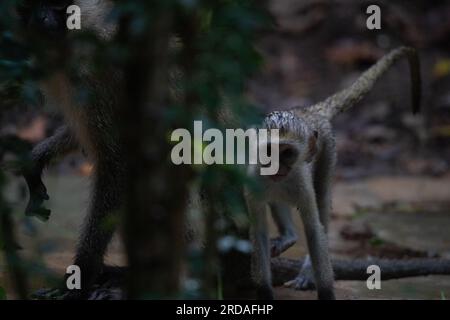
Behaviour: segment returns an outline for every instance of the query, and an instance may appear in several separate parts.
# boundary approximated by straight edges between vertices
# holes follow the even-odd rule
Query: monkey
[[[400,47],[387,54],[358,78],[349,88],[335,94],[323,101],[305,108],[296,108],[286,111],[275,111],[266,116],[262,125],[264,129],[279,129],[279,140],[268,144],[277,143],[279,152],[279,171],[276,175],[259,177],[265,191],[261,198],[246,188],[245,196],[251,220],[250,237],[253,244],[252,263],[252,275],[257,287],[258,298],[273,299],[273,293],[271,285],[270,254],[266,215],[265,212],[267,205],[273,202],[287,204],[297,209],[303,222],[309,254],[306,265],[302,266],[298,276],[286,284],[296,289],[303,288],[307,283],[312,272],[319,299],[335,299],[333,286],[334,278],[327,245],[327,232],[331,207],[331,184],[337,156],[334,136],[331,121],[336,115],[348,109],[360,101],[372,88],[380,77],[399,59],[406,56],[409,60],[411,72],[413,114],[420,110],[420,67],[416,51],[408,47]],[[249,175],[258,176],[260,165],[248,165]]]
[[[118,104],[120,98],[120,73],[108,72],[104,74],[80,68],[77,74],[68,74],[63,70],[58,70],[48,78],[43,80],[40,86],[47,103],[55,106],[62,111],[68,125],[57,131],[55,135],[43,141],[32,150],[32,165],[24,173],[30,192],[30,200],[26,210],[29,215],[38,210],[44,200],[49,198],[41,177],[42,170],[53,157],[57,157],[82,146],[94,164],[93,188],[89,207],[77,245],[74,263],[82,269],[81,290],[66,291],[65,298],[84,298],[88,289],[92,286],[103,267],[103,257],[114,231],[110,223],[118,213],[122,205],[122,198],[125,175],[123,161],[123,143],[117,131],[119,127]],[[27,31],[39,30],[39,36],[50,40],[57,35],[59,41],[68,42],[70,38],[66,28],[67,8],[73,4],[77,5],[83,10],[83,26],[92,30],[100,37],[107,40],[113,36],[116,27],[105,21],[112,7],[111,1],[79,0],[53,0],[31,1],[23,0],[18,8],[18,14]],[[76,97],[78,86],[86,87],[91,98],[82,102]],[[73,78],[77,79],[80,83],[74,83]]]

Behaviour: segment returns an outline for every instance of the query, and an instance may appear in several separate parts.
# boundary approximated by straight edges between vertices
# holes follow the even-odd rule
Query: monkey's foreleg
[[[299,169],[299,179],[300,185],[298,199],[298,206],[303,223],[310,257],[313,269],[314,276],[319,299],[335,299],[333,286],[334,280],[332,267],[329,256],[327,239],[326,234],[319,218],[319,213],[316,200],[310,168],[305,165]]]
[[[268,206],[270,206],[271,213],[277,227],[279,234],[279,236],[270,240],[270,249],[272,257],[277,257],[295,244],[297,240],[297,236],[291,214],[291,210],[289,206],[283,204],[277,203],[272,203]]]
[[[336,153],[334,140],[329,140],[323,145],[323,150],[316,160],[315,164],[314,179],[314,187],[319,214],[319,218],[326,234],[328,233],[329,220],[331,211],[332,189],[332,180],[336,159]],[[310,257],[306,256],[300,272],[295,282],[295,288],[301,290],[314,289],[315,287],[314,277]]]
[[[23,170],[23,174],[29,190],[30,198],[25,213],[29,216],[35,215],[45,220],[49,218],[50,210],[43,208],[42,204],[44,201],[49,199],[46,188],[41,178],[43,169],[45,168],[52,159],[76,149],[77,145],[68,127],[64,126],[59,128],[55,134],[36,145],[31,152],[31,162]]]
[[[246,197],[248,209],[250,216],[250,239],[253,245],[252,259],[251,264],[251,272],[253,280],[256,284],[257,296],[258,299],[273,299],[273,293],[271,281],[270,256],[269,243],[269,236],[267,223],[266,204],[259,199],[255,199],[252,195],[247,195]]]

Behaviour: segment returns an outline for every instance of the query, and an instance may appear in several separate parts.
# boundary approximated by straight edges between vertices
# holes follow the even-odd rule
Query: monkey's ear
[[[309,137],[308,142],[308,149],[306,158],[306,162],[311,162],[313,159],[317,151],[317,147],[318,131],[314,130],[312,135]]]

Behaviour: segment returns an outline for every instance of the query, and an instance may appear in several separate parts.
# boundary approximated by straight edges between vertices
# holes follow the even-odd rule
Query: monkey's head
[[[291,112],[286,111],[284,112],[273,112],[265,119],[264,126],[268,129],[279,129],[279,142],[277,143],[279,167],[278,172],[274,175],[267,176],[274,181],[279,181],[285,179],[295,168],[303,163],[308,163],[312,161],[317,151],[317,146],[318,132],[311,129],[309,125],[302,119],[298,117]],[[269,146],[271,150],[268,152],[272,153],[274,149],[273,141]]]
[[[67,21],[67,8],[75,1],[71,0],[21,0],[18,5],[17,11],[23,25],[29,32],[38,32],[41,36],[48,37],[57,37],[64,36],[67,32],[66,19]]]

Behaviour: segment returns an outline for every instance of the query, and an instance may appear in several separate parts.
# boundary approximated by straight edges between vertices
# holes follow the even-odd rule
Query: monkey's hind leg
[[[27,216],[31,216],[35,215],[44,220],[47,220],[50,214],[50,210],[43,208],[42,205],[44,201],[49,199],[46,188],[41,178],[43,169],[45,168],[52,159],[65,154],[77,148],[77,144],[70,131],[65,125],[64,127],[59,128],[55,134],[36,145],[31,152],[31,160],[22,171],[28,187],[30,195],[29,201],[25,212]]]
[[[93,193],[93,197],[88,214],[85,219],[82,232],[79,241],[74,264],[80,267],[81,273],[81,290],[72,290],[65,299],[86,298],[87,294],[101,272],[103,267],[103,257],[116,228],[118,214],[122,204],[123,184],[123,173],[118,172],[120,167],[115,163],[98,163],[96,169],[96,173]]]
[[[306,165],[300,169],[299,176],[299,182],[302,187],[299,188],[299,193],[297,203],[303,223],[313,272],[319,299],[335,299],[333,286],[334,280],[331,262],[329,256],[327,238],[325,231],[320,221],[315,192],[313,186],[313,181],[310,170]],[[299,277],[286,284],[295,288],[299,287]]]
[[[273,300],[273,293],[271,279],[270,259],[269,242],[269,236],[267,222],[266,207],[266,203],[259,199],[255,199],[252,195],[247,195],[246,197],[248,209],[250,216],[250,239],[253,245],[253,248],[251,264],[251,274],[256,286],[257,299],[269,300]]]
[[[279,232],[279,236],[274,238],[270,239],[270,247],[271,257],[277,257],[295,244],[297,240],[297,236],[292,219],[290,207],[286,205],[278,203],[272,203],[269,205],[271,212],[272,216]]]

